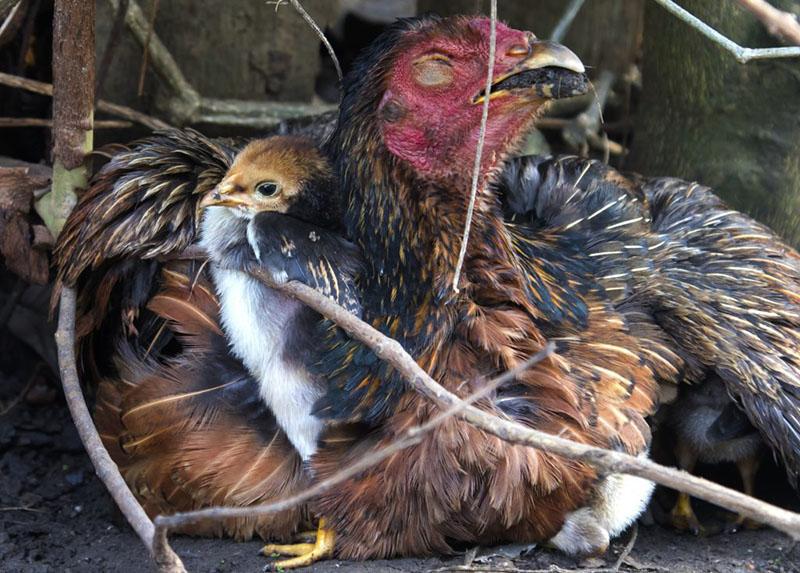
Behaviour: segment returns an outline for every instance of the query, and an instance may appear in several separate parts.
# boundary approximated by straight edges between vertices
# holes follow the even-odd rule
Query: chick
[[[257,265],[271,273],[275,281],[298,280],[316,288],[358,314],[359,308],[354,280],[359,266],[358,250],[336,232],[341,216],[340,202],[328,162],[310,140],[294,137],[275,137],[252,142],[238,154],[221,182],[200,202],[205,209],[201,229],[201,244],[210,254],[213,278],[220,303],[222,324],[232,351],[258,380],[260,395],[304,461],[314,453],[322,424],[312,413],[313,406],[323,391],[321,383],[308,373],[306,366],[313,357],[315,329],[319,316],[303,304],[257,281],[246,272],[251,265]]]
[[[742,410],[730,397],[721,379],[713,377],[700,384],[684,387],[678,399],[667,408],[666,423],[676,438],[675,453],[678,465],[691,473],[698,461],[712,464],[731,462],[736,464],[742,481],[744,493],[754,495],[755,479],[763,452],[763,442],[759,433],[751,424]],[[708,532],[694,513],[689,494],[679,493],[677,501],[671,512],[671,520],[674,527],[697,534],[704,534]],[[743,527],[758,527],[757,523],[740,516],[729,526],[730,531]]]

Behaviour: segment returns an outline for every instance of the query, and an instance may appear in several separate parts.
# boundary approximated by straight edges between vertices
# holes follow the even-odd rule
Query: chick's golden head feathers
[[[240,213],[249,218],[260,212],[273,212],[287,214],[297,214],[299,218],[308,220],[323,217],[322,222],[335,220],[335,200],[332,196],[333,176],[329,163],[312,141],[306,138],[289,136],[278,136],[251,142],[235,158],[230,168],[218,185],[202,199],[201,207],[220,206],[238,209]]]

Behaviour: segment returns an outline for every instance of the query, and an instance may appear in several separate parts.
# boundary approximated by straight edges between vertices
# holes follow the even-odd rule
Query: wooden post
[[[52,190],[37,203],[37,210],[54,236],[58,235],[66,219],[76,202],[76,190],[87,187],[88,179],[87,153],[91,151],[93,144],[93,119],[95,72],[95,2],[83,0],[60,0],[55,2],[53,42],[53,122],[54,160]]]

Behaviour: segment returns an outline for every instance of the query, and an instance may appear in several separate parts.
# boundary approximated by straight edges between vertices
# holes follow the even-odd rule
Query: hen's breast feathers
[[[625,319],[627,329],[642,345],[641,357],[664,379],[698,381],[713,372],[723,379],[729,392],[739,401],[752,422],[784,459],[790,478],[797,479],[800,465],[800,257],[767,228],[727,206],[706,187],[674,179],[628,179],[604,165],[575,158],[524,158],[516,160],[501,185],[516,224],[512,229],[524,268],[548,265],[555,253],[567,254],[570,269],[579,274],[578,283],[590,286]],[[556,248],[536,248],[548,240]]]

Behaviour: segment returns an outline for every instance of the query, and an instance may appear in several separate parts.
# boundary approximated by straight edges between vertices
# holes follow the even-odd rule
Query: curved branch
[[[169,547],[160,548],[158,556],[154,551],[154,526],[128,487],[118,469],[105,448],[94,425],[83,395],[78,378],[74,353],[75,343],[75,328],[76,296],[73,288],[64,288],[61,293],[58,326],[55,336],[58,352],[60,374],[66,400],[75,426],[98,476],[109,492],[125,517],[150,553],[156,558],[161,570],[173,573],[186,573],[181,560]]]

